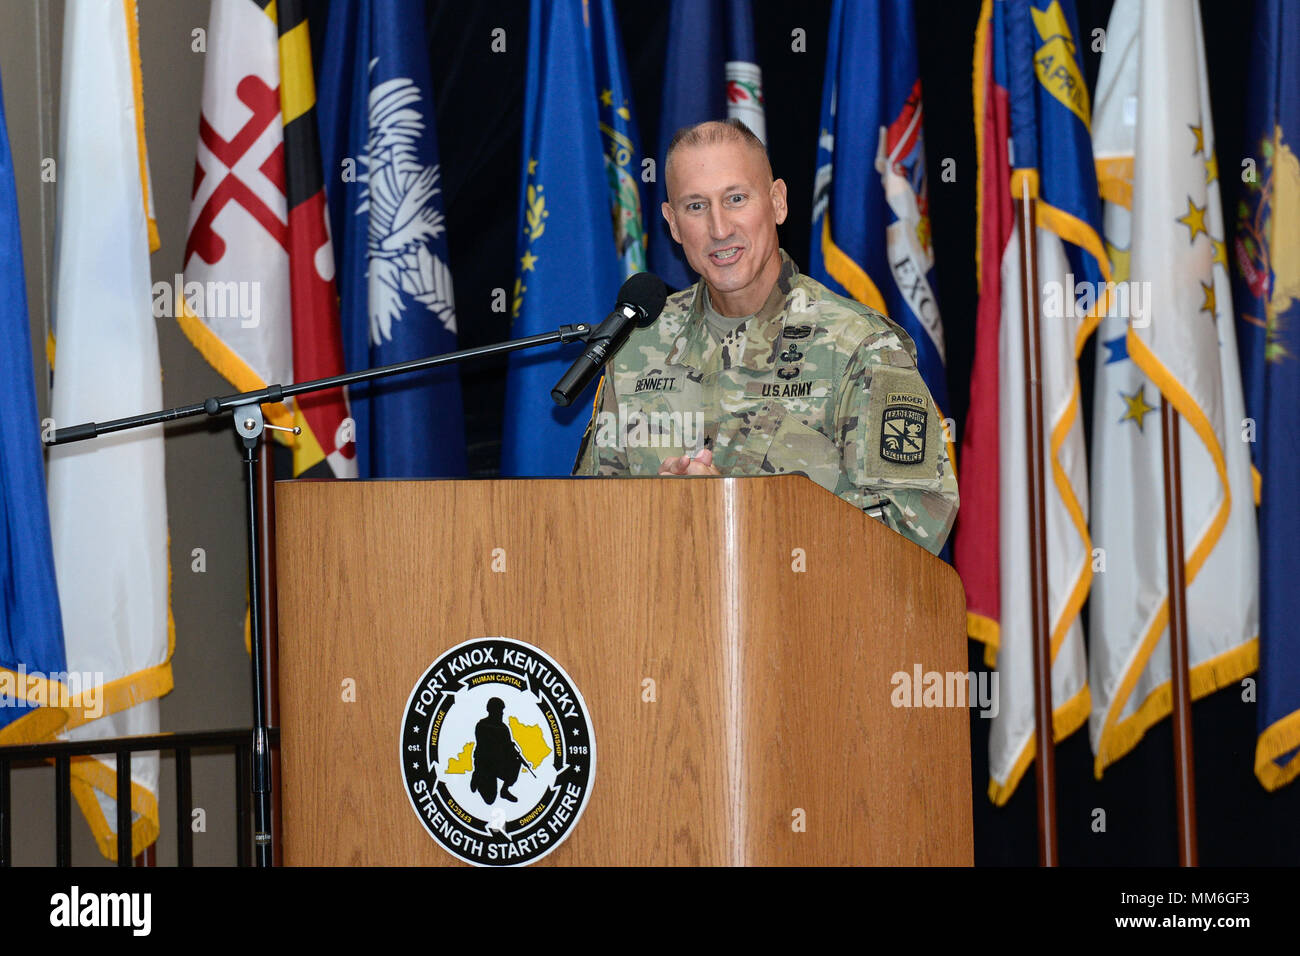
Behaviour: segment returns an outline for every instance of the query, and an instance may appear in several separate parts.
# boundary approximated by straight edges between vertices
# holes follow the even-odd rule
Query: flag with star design
[[[640,200],[640,154],[620,36],[612,0],[535,0],[532,6],[525,94],[519,254],[512,308],[514,338],[550,332],[565,323],[598,322],[614,308],[617,292],[627,276],[644,270],[646,244]],[[584,348],[580,342],[563,347],[549,346],[511,354],[507,378],[500,473],[504,476],[568,476],[589,415],[581,399],[564,408],[554,405],[550,391]]]
[[[1093,426],[1093,540],[1105,568],[1095,575],[1090,610],[1090,732],[1097,774],[1136,746],[1148,728],[1169,713],[1171,706],[1160,406],[1162,393],[1179,411],[1191,690],[1195,699],[1236,681],[1256,668],[1258,619],[1256,538],[1249,454],[1241,432],[1243,409],[1199,8],[1182,0],[1118,0],[1112,11],[1098,80],[1094,152],[1105,209],[1105,235],[1116,282],[1127,282],[1125,313],[1104,317],[1099,332]]]

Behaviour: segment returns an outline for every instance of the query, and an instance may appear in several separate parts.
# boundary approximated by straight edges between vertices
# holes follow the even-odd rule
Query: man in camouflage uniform
[[[877,311],[837,295],[799,271],[778,244],[776,226],[786,218],[785,183],[772,177],[763,145],[738,121],[702,124],[679,131],[668,150],[666,220],[701,281],[669,298],[657,323],[634,332],[606,368],[573,471],[574,475],[803,475],[936,554],[953,526],[958,491],[934,405],[915,363],[915,347],[905,332]]]

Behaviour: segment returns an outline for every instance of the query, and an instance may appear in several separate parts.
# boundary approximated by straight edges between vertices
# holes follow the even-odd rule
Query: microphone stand
[[[254,698],[254,720],[252,750],[252,785],[256,866],[268,867],[272,864],[271,795],[269,732],[263,682],[262,583],[257,555],[263,533],[259,526],[256,470],[263,431],[278,426],[266,425],[261,407],[262,403],[280,403],[291,397],[394,376],[481,357],[497,355],[550,344],[585,340],[593,333],[592,325],[581,323],[560,326],[558,330],[508,341],[289,385],[275,385],[106,422],[88,422],[54,430],[45,445],[65,444],[102,435],[201,415],[216,416],[231,410],[233,425],[242,442],[244,470],[247,487],[248,575]]]

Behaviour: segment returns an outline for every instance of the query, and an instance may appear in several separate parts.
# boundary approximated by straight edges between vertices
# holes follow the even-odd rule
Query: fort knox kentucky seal
[[[503,637],[483,637],[452,647],[431,665],[413,688],[404,712],[400,746],[405,788],[414,810],[431,836],[452,855],[473,865],[523,865],[540,859],[564,841],[584,811],[594,778],[596,747],[585,703],[571,679],[554,660],[536,646]]]

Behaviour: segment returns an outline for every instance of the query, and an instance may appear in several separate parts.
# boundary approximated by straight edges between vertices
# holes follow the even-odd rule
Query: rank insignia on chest
[[[922,462],[925,456],[927,417],[925,410],[911,405],[886,405],[882,413],[879,446],[879,454],[882,459],[899,464],[916,464]]]

